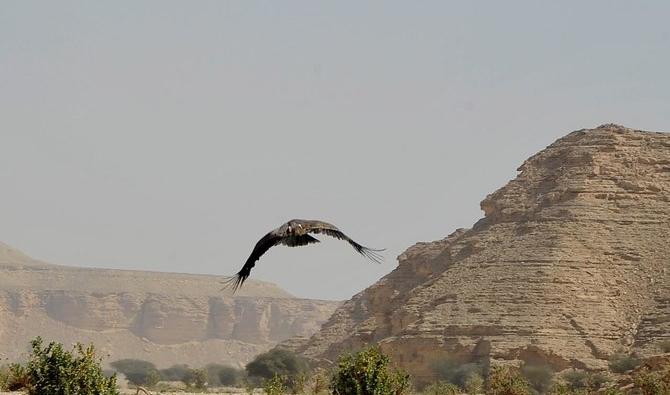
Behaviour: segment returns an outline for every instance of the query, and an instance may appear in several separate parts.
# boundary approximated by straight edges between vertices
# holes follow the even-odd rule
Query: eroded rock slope
[[[398,363],[411,371],[418,383],[432,381],[434,362],[445,357],[467,360],[483,358],[505,361],[526,361],[548,363],[559,369],[570,367],[602,368],[611,354],[621,348],[643,354],[656,353],[659,341],[670,336],[670,135],[633,130],[610,124],[595,129],[574,131],[522,163],[517,178],[484,199],[480,205],[486,215],[469,230],[458,230],[444,240],[416,244],[399,256],[399,266],[389,275],[343,304],[314,336],[303,342],[292,342],[291,347],[321,362],[333,361],[341,352],[379,341]]]

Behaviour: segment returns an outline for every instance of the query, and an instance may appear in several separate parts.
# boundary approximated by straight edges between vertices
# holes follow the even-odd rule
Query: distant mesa
[[[521,361],[545,363],[559,370],[571,367],[606,368],[607,358],[620,349],[645,355],[657,354],[659,341],[670,339],[670,134],[635,130],[610,124],[572,132],[523,162],[518,176],[480,202],[485,216],[470,229],[460,229],[440,241],[417,243],[400,255],[398,268],[342,305],[316,334],[304,340],[284,344],[324,365],[344,351],[355,349],[366,343],[377,342],[421,384],[434,380],[434,364],[446,357],[466,362],[484,358],[512,363]]]
[[[16,360],[26,356],[29,340],[39,335],[48,340],[57,340],[66,344],[93,342],[108,357],[105,362],[126,358],[145,359],[163,367],[181,363],[197,366],[213,363],[243,364],[279,342],[294,336],[305,336],[313,334],[338,306],[339,302],[297,299],[272,283],[251,280],[235,297],[221,292],[221,276],[84,268],[54,265],[38,261],[5,244],[0,244],[0,359]]]

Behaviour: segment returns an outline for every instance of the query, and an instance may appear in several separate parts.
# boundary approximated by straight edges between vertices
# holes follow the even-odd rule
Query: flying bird
[[[251,270],[260,257],[272,247],[280,244],[291,247],[296,247],[321,242],[309,234],[322,234],[346,241],[359,253],[377,263],[381,263],[383,257],[378,253],[385,250],[383,249],[378,250],[365,247],[351,239],[335,226],[326,222],[315,220],[311,220],[293,219],[273,230],[269,232],[258,241],[241,270],[235,275],[224,281],[224,290],[232,285],[233,293],[242,286],[245,281],[249,276]]]

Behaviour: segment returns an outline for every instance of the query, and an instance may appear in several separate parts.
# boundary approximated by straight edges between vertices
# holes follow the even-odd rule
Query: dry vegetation
[[[311,370],[302,358],[286,350],[276,349],[258,356],[243,369],[236,369],[228,366],[212,364],[202,368],[191,368],[186,365],[177,365],[164,369],[158,369],[149,362],[129,359],[112,362],[116,372],[103,372],[93,346],[85,347],[78,343],[72,351],[64,350],[61,344],[53,342],[45,346],[38,337],[31,343],[33,351],[27,364],[10,364],[0,366],[0,390],[20,391],[28,395],[87,395],[152,394],[179,393],[183,395],[200,393],[223,394],[264,393],[270,395],[294,394],[317,395],[397,395],[417,393],[428,395],[481,394],[500,395],[583,395],[594,394],[617,395],[621,394],[670,395],[670,358],[667,354],[642,360],[632,355],[617,353],[611,357],[609,370],[596,372],[571,369],[556,372],[546,365],[523,364],[519,367],[492,364],[487,360],[458,363],[448,357],[434,365],[436,380],[433,384],[420,388],[413,388],[410,375],[394,367],[390,358],[375,345],[352,354],[342,355],[333,370]],[[116,382],[116,373],[121,373],[129,382],[130,388],[119,391]]]

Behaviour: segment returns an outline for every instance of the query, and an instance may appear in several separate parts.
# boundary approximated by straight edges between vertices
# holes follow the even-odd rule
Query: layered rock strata
[[[334,360],[342,352],[376,341],[421,384],[434,379],[434,365],[444,357],[470,361],[477,359],[550,364],[557,371],[568,367],[603,369],[610,355],[619,350],[648,355],[658,352],[659,341],[670,338],[670,134],[645,132],[610,124],[568,134],[521,164],[518,177],[480,202],[485,216],[470,229],[462,229],[439,241],[416,244],[399,256],[399,267],[372,286],[345,302],[316,334],[302,342],[293,341],[290,347],[323,364]]]
[[[182,363],[198,366],[213,362],[240,365],[279,342],[294,336],[305,336],[314,333],[337,306],[339,302],[299,299],[293,297],[273,284],[250,280],[236,297],[221,293],[221,277],[214,276],[97,269],[84,269],[46,264],[34,260],[2,243],[0,251],[0,359],[15,360],[25,358],[29,341],[37,335],[69,344],[77,342],[94,343],[110,361],[123,358],[137,358],[151,361],[161,366]]]

